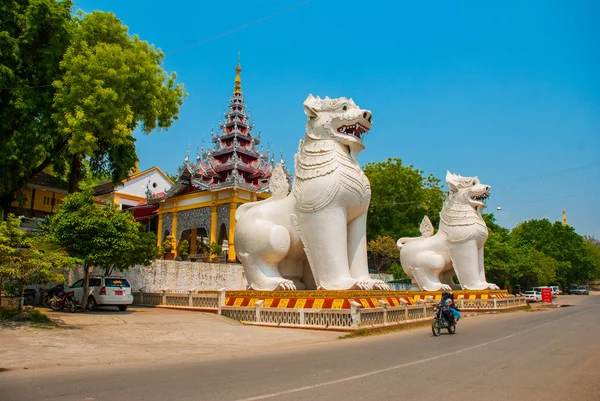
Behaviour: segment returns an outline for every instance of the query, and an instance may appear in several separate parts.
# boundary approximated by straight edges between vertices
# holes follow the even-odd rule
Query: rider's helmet
[[[447,306],[451,306],[452,304],[452,299],[449,298],[445,300],[446,307]]]

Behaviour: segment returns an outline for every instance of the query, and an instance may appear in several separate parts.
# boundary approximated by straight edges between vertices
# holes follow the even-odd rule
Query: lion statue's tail
[[[262,201],[246,203],[237,208],[235,216],[237,222],[243,214],[250,209],[258,205],[263,203],[285,198],[289,193],[289,183],[282,164],[278,163],[274,168],[269,183],[269,189],[271,193],[271,197]]]
[[[424,216],[420,226],[420,231],[422,235],[421,237],[404,237],[399,239],[396,244],[399,250],[405,245],[409,242],[420,239],[430,237],[434,234],[434,229],[432,224],[428,216]]]

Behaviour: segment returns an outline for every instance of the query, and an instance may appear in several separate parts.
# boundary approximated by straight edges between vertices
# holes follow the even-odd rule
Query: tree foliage
[[[143,133],[148,134],[156,128],[169,128],[177,117],[185,93],[182,85],[175,85],[176,74],[167,75],[162,68],[164,53],[136,37],[129,36],[128,29],[111,13],[93,12],[75,18],[72,39],[60,65],[63,72],[62,80],[57,80],[54,84],[57,91],[53,107],[53,117],[58,125],[58,134],[69,141],[67,148],[71,180],[77,182],[81,174],[81,162],[88,157],[93,172],[110,174],[115,184],[126,178],[137,161],[133,131],[139,127]]]
[[[370,182],[372,192],[369,213],[367,221],[367,238],[375,238],[380,235],[395,238],[407,236],[420,236],[419,229],[420,223],[424,216],[428,215],[435,227],[437,227],[444,196],[439,180],[432,175],[424,176],[422,170],[416,169],[412,166],[403,166],[401,159],[393,158],[383,162],[369,163],[364,166],[364,171]]]
[[[71,19],[72,2],[67,0],[60,2],[53,0],[3,0],[0,4],[0,198],[1,206],[6,207],[12,200],[14,196],[27,182],[31,177],[44,169],[49,163],[45,161],[58,151],[60,143],[56,134],[57,124],[52,118],[54,97],[57,91],[51,84],[62,77],[60,63],[70,42],[72,26]]]
[[[576,233],[573,227],[564,225],[559,222],[552,223],[548,219],[531,220],[520,223],[512,230],[511,235],[517,247],[528,245],[559,262],[556,274],[557,280],[562,285],[588,282],[593,272],[593,260],[591,259],[582,236]]]
[[[77,184],[88,172],[108,176],[116,185],[128,176],[137,161],[135,139],[132,134],[138,128],[147,135],[154,129],[168,129],[176,119],[185,94],[183,86],[175,83],[175,73],[168,75],[162,68],[164,53],[136,36],[130,36],[127,28],[111,13],[97,12],[72,16],[72,2],[48,0],[6,0],[0,6],[0,100],[0,206],[6,208],[19,190],[36,174],[51,166],[55,172],[69,178],[69,192],[77,191]]]
[[[385,272],[389,270],[393,262],[397,261],[399,257],[399,252],[394,239],[388,236],[378,236],[374,239],[369,241],[367,248],[372,258],[373,263],[376,269],[377,273]]]
[[[598,247],[598,263],[594,262],[595,249],[591,248],[592,244],[585,242],[583,237],[575,233],[574,229],[559,222],[552,223],[546,219],[540,220],[529,220],[518,225],[511,231],[497,225],[493,216],[489,214],[483,214],[484,218],[488,227],[489,235],[485,245],[485,264],[487,279],[508,288],[518,284],[524,288],[534,286],[556,284],[564,286],[572,284],[589,282],[600,263],[600,247]]]
[[[28,237],[26,233],[20,229],[20,219],[9,215],[6,221],[0,221],[0,278],[6,283],[7,281],[15,285],[18,294],[22,294],[25,285],[40,284],[51,282],[65,282],[61,271],[65,267],[71,267],[75,265],[76,259],[71,258],[64,252],[52,245],[46,236]]]
[[[108,276],[114,269],[124,271],[137,264],[149,265],[156,256],[156,237],[153,233],[143,232],[140,224],[136,222],[132,214],[120,210],[111,203],[103,207],[96,204],[90,193],[82,192],[65,197],[56,214],[50,219],[49,230],[56,241],[66,249],[71,255],[79,258],[84,261],[84,283],[87,284],[87,278],[92,267],[101,267]],[[88,292],[85,288],[84,294]]]

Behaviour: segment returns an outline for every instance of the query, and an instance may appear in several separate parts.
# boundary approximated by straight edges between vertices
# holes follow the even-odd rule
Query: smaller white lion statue
[[[481,184],[477,177],[465,177],[447,172],[446,179],[450,193],[443,206],[440,216],[440,226],[438,232],[433,236],[434,229],[428,217],[424,217],[421,227],[422,237],[410,238],[401,238],[396,242],[400,253],[400,261],[405,272],[419,289],[427,291],[450,290],[457,288],[452,280],[455,272],[459,280],[462,289],[473,290],[500,289],[497,285],[487,282],[484,269],[484,245],[488,236],[487,226],[481,215],[482,209],[486,207],[484,200],[489,196],[490,186]]]

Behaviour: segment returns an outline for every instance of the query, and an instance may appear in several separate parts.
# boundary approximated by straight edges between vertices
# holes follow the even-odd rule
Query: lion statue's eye
[[[343,111],[347,111],[348,108],[347,105],[345,105],[342,107]]]
[[[474,187],[476,185],[476,181],[473,181],[472,184]]]

